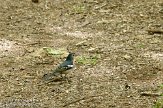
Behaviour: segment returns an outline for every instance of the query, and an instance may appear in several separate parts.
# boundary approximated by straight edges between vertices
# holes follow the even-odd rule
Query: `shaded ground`
[[[29,0],[25,1],[13,0],[15,1],[5,0],[0,2],[0,26],[0,63],[0,88],[0,107],[34,107],[59,108],[63,107],[80,108],[82,107],[87,108],[150,108],[163,97],[155,95],[145,96],[141,96],[142,92],[149,92],[146,94],[162,93],[163,75],[163,34],[148,34],[147,30],[152,29],[156,29],[163,30],[163,3],[159,0],[148,0],[132,1],[128,0],[124,1],[112,0],[92,0],[84,1],[78,0],[74,1],[62,0],[41,0],[38,4],[33,3]],[[94,65],[82,64],[76,63],[76,68],[68,75],[71,82],[69,83],[64,81],[45,83],[41,78],[44,74],[49,72],[54,68],[65,58],[63,56],[55,58],[42,52],[42,47],[50,47],[56,49],[66,49],[67,45],[71,45],[71,50],[81,56],[89,56],[98,55],[98,63]],[[84,41],[84,43],[80,45],[75,45],[77,44]]]

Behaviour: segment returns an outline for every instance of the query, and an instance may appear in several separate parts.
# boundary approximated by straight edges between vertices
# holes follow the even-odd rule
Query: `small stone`
[[[130,60],[131,58],[131,56],[127,55],[122,56],[125,58],[123,59]]]
[[[40,2],[37,0],[32,0],[32,2],[36,3]]]

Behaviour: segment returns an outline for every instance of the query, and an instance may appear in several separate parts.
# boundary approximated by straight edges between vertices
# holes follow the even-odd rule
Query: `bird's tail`
[[[60,74],[57,70],[54,70],[50,73],[44,74],[43,77],[44,80],[51,80],[55,77],[61,76],[61,72]]]
[[[48,74],[44,74],[43,77],[44,80],[49,80],[53,79],[53,73],[46,73]]]
[[[60,76],[62,74],[56,69],[52,71],[53,76]]]

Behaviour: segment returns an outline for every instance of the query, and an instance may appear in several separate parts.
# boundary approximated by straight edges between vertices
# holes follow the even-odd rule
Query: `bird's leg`
[[[65,79],[65,75],[64,77],[62,73],[61,75],[60,75],[62,79]]]
[[[63,76],[64,79],[68,79],[67,74],[64,74],[64,78]]]
[[[64,78],[62,74],[60,75],[62,79]]]
[[[67,75],[66,73],[64,77],[67,82],[70,83],[71,81],[67,76]]]
[[[64,74],[61,74],[61,78],[65,80],[67,79],[66,74],[62,75]]]

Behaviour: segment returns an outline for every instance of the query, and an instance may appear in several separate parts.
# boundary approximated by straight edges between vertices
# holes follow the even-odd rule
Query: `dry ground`
[[[63,108],[61,107],[71,108],[150,108],[159,101],[163,97],[159,96],[163,91],[163,34],[149,34],[146,30],[153,29],[163,30],[163,4],[162,0],[84,0],[40,0],[39,3],[33,3],[29,0],[0,0],[0,63],[0,107],[3,108],[23,107],[44,108]],[[76,60],[76,67],[68,76],[71,82],[61,81],[47,83],[43,81],[42,76],[46,73],[53,69],[64,59],[63,57],[55,58],[42,52],[42,47],[49,47],[55,49],[66,49],[67,45],[71,45],[71,50],[81,56],[90,56],[98,55],[98,61],[95,65],[83,64],[79,64]]]

